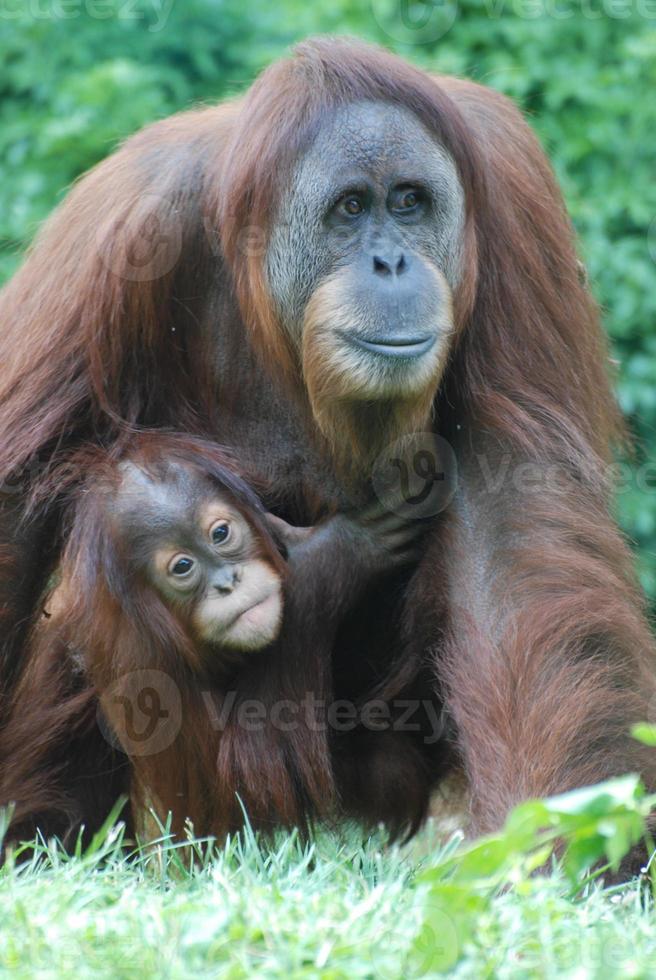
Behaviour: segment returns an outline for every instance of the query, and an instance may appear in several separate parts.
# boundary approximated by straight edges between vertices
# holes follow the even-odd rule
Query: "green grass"
[[[592,854],[600,837],[616,841],[630,814],[645,802],[631,780],[518,809],[503,834],[482,844],[458,848],[458,840],[440,841],[431,825],[406,847],[387,847],[382,837],[363,841],[354,830],[321,835],[305,846],[292,833],[263,848],[249,832],[219,848],[196,845],[196,860],[166,840],[126,857],[119,828],[112,830],[85,855],[68,858],[54,845],[37,847],[36,857],[24,864],[8,863],[0,872],[0,975],[21,978],[253,978],[417,978],[443,975],[474,978],[535,977],[656,977],[656,920],[649,883],[634,883],[604,891],[597,880],[581,878],[578,861],[561,864],[550,876],[531,876],[529,871],[544,861],[544,831],[537,832],[528,825],[551,823],[551,831]]]

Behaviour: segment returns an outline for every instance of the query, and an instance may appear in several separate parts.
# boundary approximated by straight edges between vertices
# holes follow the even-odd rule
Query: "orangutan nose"
[[[374,273],[384,278],[400,276],[408,270],[408,262],[403,252],[394,252],[373,254],[373,267]]]
[[[213,576],[212,585],[220,595],[228,595],[232,593],[240,581],[240,577],[239,570],[235,567],[231,565],[225,566],[217,571]]]

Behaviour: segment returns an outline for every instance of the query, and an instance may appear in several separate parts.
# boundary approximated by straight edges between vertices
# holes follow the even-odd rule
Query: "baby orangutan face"
[[[129,463],[118,496],[117,517],[139,567],[168,607],[183,615],[196,639],[207,644],[238,651],[254,651],[264,648],[276,639],[280,631],[283,605],[281,576],[269,559],[259,531],[219,488],[184,471],[174,473],[171,480],[152,480],[141,470]]]
[[[282,595],[280,575],[259,555],[258,540],[244,516],[227,502],[218,497],[203,504],[176,538],[158,548],[153,555],[149,573],[153,585],[167,603],[194,603],[190,619],[193,633],[202,641],[236,650],[258,650],[274,641],[279,633],[282,614]]]

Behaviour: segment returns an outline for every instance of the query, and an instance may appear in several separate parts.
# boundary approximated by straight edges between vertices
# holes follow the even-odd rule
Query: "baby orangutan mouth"
[[[193,629],[199,638],[207,642],[242,651],[258,650],[272,643],[278,636],[282,622],[283,600],[280,578],[263,562],[253,562],[253,588],[240,594],[237,590],[227,597],[216,591],[212,594],[207,594],[196,610],[192,620]],[[251,583],[245,575],[237,589],[247,589]]]

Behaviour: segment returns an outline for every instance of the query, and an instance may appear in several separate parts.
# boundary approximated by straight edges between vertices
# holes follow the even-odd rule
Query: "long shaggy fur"
[[[85,437],[110,445],[132,426],[170,426],[213,435],[258,459],[267,503],[292,520],[307,520],[349,499],[330,449],[340,438],[323,416],[315,419],[301,365],[271,307],[261,250],[243,247],[250,228],[267,235],[293,164],[335,106],[371,99],[409,108],[452,156],[466,196],[461,279],[454,295],[456,337],[436,396],[394,420],[394,430],[432,425],[453,444],[459,463],[459,488],[452,505],[427,533],[426,552],[413,578],[378,590],[340,632],[332,663],[337,694],[361,699],[374,688],[392,697],[410,691],[447,708],[450,740],[472,783],[475,827],[495,827],[515,800],[636,768],[655,786],[656,762],[626,736],[631,722],[648,716],[654,695],[654,650],[627,550],[610,513],[605,467],[623,430],[607,377],[607,353],[595,305],[581,280],[572,231],[550,168],[524,120],[506,98],[470,82],[429,76],[381,50],[342,40],[320,39],[300,45],[291,57],[267,69],[242,100],[165,120],[141,132],[79,183],[45,227],[25,263],[0,297],[3,372],[0,381],[0,475],[6,481],[37,459],[28,480],[33,485],[56,450],[68,451]],[[8,689],[18,669],[24,626],[49,569],[35,551],[44,523],[17,529],[14,511],[3,534],[2,610],[6,641],[1,669]],[[358,755],[366,738],[341,739],[335,755],[356,759],[342,780],[346,807],[373,820],[382,809],[405,820],[405,800],[384,801],[373,780],[353,799],[354,774],[385,765],[378,753]],[[134,253],[152,224],[178,250],[175,262],[165,248],[153,278],[135,274]],[[420,800],[447,754],[430,754],[416,738],[405,758]],[[356,442],[371,450],[360,459],[359,492],[366,493],[368,460],[389,433],[365,410]],[[524,463],[537,467],[539,486],[526,489],[514,480]],[[98,242],[98,207],[112,220]],[[504,462],[506,475],[497,487],[487,476]],[[553,469],[560,475],[556,487],[544,478]],[[147,656],[134,648],[131,663]]]
[[[69,461],[66,472],[79,474],[77,485],[71,483],[67,508],[67,545],[59,565],[64,591],[51,618],[37,622],[30,641],[28,665],[15,692],[5,729],[0,735],[0,803],[14,802],[16,809],[7,839],[16,839],[29,828],[70,841],[84,824],[88,834],[100,826],[121,790],[131,797],[127,817],[138,831],[147,825],[147,810],[153,809],[163,825],[171,812],[173,833],[182,834],[187,819],[198,834],[222,836],[241,827],[244,807],[254,827],[269,831],[278,826],[305,826],[319,815],[328,816],[335,804],[325,730],[310,731],[301,715],[293,730],[281,730],[272,723],[272,707],[283,698],[300,700],[311,689],[319,699],[328,697],[326,663],[316,663],[311,651],[285,639],[261,656],[252,655],[242,670],[220,682],[204,671],[194,640],[153,589],[130,567],[130,544],[117,534],[108,500],[122,477],[117,458],[90,448]],[[264,557],[284,576],[284,564],[264,524],[260,503],[215,444],[173,434],[144,433],[132,438],[128,459],[156,479],[163,479],[172,460],[208,479],[241,510],[258,535]],[[130,733],[133,719],[144,693],[157,699],[157,715],[145,752]],[[239,716],[244,700],[257,701],[263,720],[259,727],[250,726]],[[54,478],[60,491],[65,479]]]

